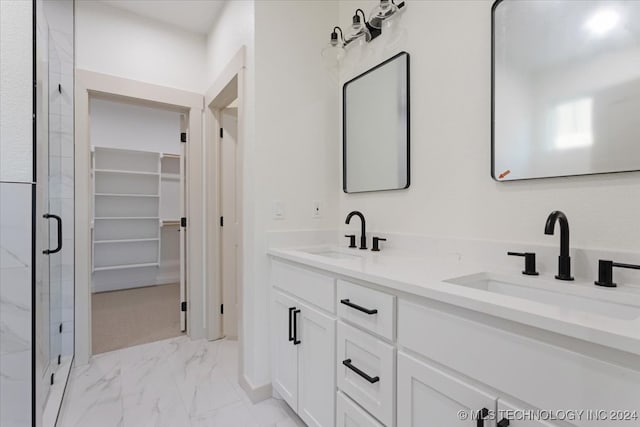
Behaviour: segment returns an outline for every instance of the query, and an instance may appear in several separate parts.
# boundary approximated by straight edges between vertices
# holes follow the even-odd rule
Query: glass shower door
[[[59,56],[51,37],[49,37],[49,125],[48,170],[48,213],[50,221],[49,228],[49,247],[52,252],[48,254],[49,258],[49,319],[48,323],[49,341],[49,359],[50,381],[51,385],[56,383],[56,370],[60,366],[62,357],[62,249],[63,240],[62,229],[63,225],[62,210],[64,179],[62,171],[62,155],[61,151],[62,137],[62,99],[60,95],[61,67]]]

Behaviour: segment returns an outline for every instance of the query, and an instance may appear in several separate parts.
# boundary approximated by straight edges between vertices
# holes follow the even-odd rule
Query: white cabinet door
[[[499,399],[498,402],[497,422],[500,427],[557,427],[557,425],[548,422],[528,419],[522,419],[525,418],[532,418],[531,413],[535,413],[535,410],[529,411],[526,409],[513,404],[503,399]]]
[[[335,398],[336,394],[335,377],[335,336],[336,320],[306,305],[301,305],[301,312],[297,314],[297,337],[300,342],[298,346],[298,404],[297,413],[308,426],[331,427],[335,425]]]
[[[434,367],[430,366],[399,351],[398,356],[397,391],[397,413],[398,427],[408,427],[441,426],[452,427],[461,426],[470,427],[474,426],[495,427],[495,421],[488,419],[481,423],[477,423],[477,414],[484,409],[491,412],[495,412],[497,398]]]
[[[272,334],[271,339],[272,343],[273,379],[272,384],[275,389],[294,411],[297,411],[298,405],[298,347],[291,338],[293,338],[293,320],[294,312],[301,309],[300,303],[293,299],[275,290],[274,294],[272,308]]]

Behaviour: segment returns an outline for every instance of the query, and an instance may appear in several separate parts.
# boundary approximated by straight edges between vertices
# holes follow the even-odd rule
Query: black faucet
[[[352,217],[357,215],[361,221],[361,226],[360,249],[362,250],[367,249],[366,234],[366,222],[364,216],[361,212],[357,211],[352,211],[347,215],[346,219],[345,224],[349,224]]]
[[[547,219],[545,227],[545,235],[554,235],[555,222],[559,222],[560,226],[560,249],[558,273],[555,278],[561,280],[571,281],[575,279],[571,276],[571,259],[569,253],[569,243],[570,239],[569,234],[569,225],[566,215],[560,211],[553,211]]]

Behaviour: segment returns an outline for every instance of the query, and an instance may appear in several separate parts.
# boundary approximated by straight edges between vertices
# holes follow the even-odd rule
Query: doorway
[[[183,145],[186,140],[185,114],[176,110],[146,105],[140,101],[91,96],[89,100],[89,140],[91,147],[91,166],[89,175],[92,184],[91,271],[91,315],[92,355],[159,340],[180,336],[186,329],[186,320],[182,302],[186,302],[185,251],[185,233],[181,231],[185,196],[185,158]]]
[[[220,238],[220,267],[222,310],[222,332],[225,337],[232,339],[237,339],[237,319],[238,297],[237,273],[239,262],[238,243],[237,238],[240,222],[238,205],[237,170],[238,118],[237,98],[226,107],[219,111],[220,128],[218,152],[219,166],[219,184],[221,229]]]
[[[239,340],[240,380],[245,391],[252,388],[243,382],[242,299],[243,268],[242,264],[243,238],[243,186],[242,173],[244,141],[245,112],[244,108],[244,49],[240,49],[222,72],[205,96],[206,163],[207,226],[207,262],[213,267],[207,278],[207,298],[209,307],[220,307],[220,310],[213,310],[207,318],[208,339],[224,338]]]

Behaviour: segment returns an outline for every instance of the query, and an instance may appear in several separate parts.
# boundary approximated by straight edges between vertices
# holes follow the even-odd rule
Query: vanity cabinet
[[[560,422],[530,419],[538,407],[543,413],[566,410],[630,411],[640,415],[640,369],[637,356],[560,334],[502,319],[498,315],[469,309],[346,276],[343,271],[334,273],[274,259],[272,263],[273,307],[273,387],[309,426],[368,427],[478,426],[487,427],[595,427],[611,425],[610,420],[570,419]],[[634,418],[625,424],[639,426],[638,418]],[[510,419],[501,423],[504,413]]]
[[[327,308],[334,308],[334,302],[321,297],[327,293],[333,298],[335,294],[335,281],[331,278],[302,270],[283,264],[277,264],[272,271],[275,286],[296,292],[295,284],[312,284],[312,286],[301,286],[302,294],[291,295],[279,290],[274,290],[272,297],[272,353],[273,371],[272,386],[308,426],[321,427],[330,427],[335,425],[335,362],[336,322],[335,317],[314,306],[304,298],[319,296],[319,300]]]
[[[472,426],[495,427],[495,420],[489,419],[489,411],[495,412],[497,401],[497,397],[478,388],[435,367],[420,361],[400,351],[398,357],[398,381],[397,385],[398,417],[398,427],[447,426]],[[477,421],[484,412],[486,419],[482,421]]]
[[[498,399],[498,416],[497,421],[501,421],[505,416],[509,418],[509,427],[559,427],[559,425],[544,421],[539,420],[527,419],[520,414],[525,414],[527,409],[518,406],[503,399]]]

